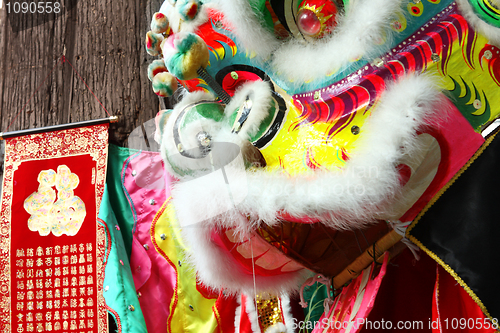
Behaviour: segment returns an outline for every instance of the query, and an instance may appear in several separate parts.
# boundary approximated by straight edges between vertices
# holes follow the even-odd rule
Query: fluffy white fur
[[[490,43],[500,48],[500,29],[493,26],[487,23],[477,16],[473,9],[467,0],[456,0],[458,6],[464,17],[465,17],[469,24],[471,24],[475,30],[485,35],[490,41]]]
[[[292,312],[290,304],[290,299],[288,295],[282,294],[281,297],[281,302],[284,318],[286,328],[286,332],[291,333],[295,332],[294,331],[293,324],[294,324]]]
[[[203,5],[199,7],[199,11],[197,15],[194,20],[190,21],[184,21],[176,8],[168,1],[170,0],[165,0],[160,8],[159,12],[167,16],[169,23],[169,25],[174,33],[177,33],[181,31],[186,32],[196,32],[197,28],[208,20],[207,5]]]
[[[235,328],[235,333],[239,333],[240,331],[241,312],[241,297],[236,297],[237,299],[238,307],[236,308],[235,315],[235,324],[234,322]]]
[[[286,326],[282,323],[276,323],[264,331],[264,333],[284,333],[282,332],[288,333],[288,332],[292,333],[295,331],[291,330],[287,330]]]
[[[228,19],[235,28],[235,32],[248,51],[256,53],[262,60],[266,60],[272,53],[271,63],[275,71],[285,76],[292,81],[300,83],[316,78],[323,77],[361,56],[372,56],[379,47],[374,43],[384,37],[388,38],[391,30],[389,26],[396,13],[401,10],[401,0],[359,0],[351,1],[344,14],[338,18],[338,23],[332,35],[304,45],[304,41],[292,39],[282,43],[276,40],[272,32],[265,30],[259,20],[251,10],[249,0],[219,0],[218,4]]]
[[[255,307],[255,303],[254,296],[250,296],[250,295],[254,295],[254,293],[248,293],[250,294],[245,294],[245,298],[246,302],[245,303],[246,313],[250,321],[252,330],[253,333],[261,333],[260,330],[258,319],[258,315],[257,311]],[[238,328],[237,332],[241,333],[238,326]]]
[[[399,174],[396,167],[405,156],[417,153],[419,149],[416,138],[416,131],[442,110],[433,108],[440,95],[431,78],[424,76],[409,76],[388,87],[373,114],[363,127],[358,141],[359,149],[351,158],[342,172],[312,172],[303,176],[290,177],[283,173],[262,170],[236,173],[234,177],[229,177],[229,185],[214,176],[195,180],[185,177],[172,188],[173,202],[181,225],[191,225],[183,229],[183,235],[191,250],[191,259],[204,283],[213,288],[219,288],[223,286],[233,292],[240,290],[253,290],[253,278],[237,270],[234,264],[210,239],[210,229],[220,227],[234,227],[246,234],[261,223],[273,224],[277,222],[277,212],[284,211],[296,217],[309,216],[322,218],[325,225],[337,229],[354,229],[363,227],[387,211],[397,199],[400,191]],[[303,274],[299,272],[270,277],[256,276],[258,291],[267,291],[275,294],[296,288]],[[241,139],[227,133],[226,139],[236,143]],[[232,193],[232,202],[228,198],[228,192]],[[226,171],[230,174],[231,164]]]
[[[284,211],[298,217],[305,215],[326,218],[325,224],[338,229],[349,229],[358,228],[387,209],[391,202],[395,198],[399,188],[398,172],[395,167],[403,156],[413,154],[417,151],[415,132],[420,126],[424,125],[431,115],[440,111],[433,109],[433,104],[438,100],[439,92],[430,78],[422,76],[413,76],[401,80],[387,89],[378,106],[371,117],[363,127],[358,142],[359,148],[356,154],[352,156],[345,169],[340,172],[315,172],[299,177],[289,177],[282,173],[270,172],[265,169],[246,173],[246,177],[231,179],[230,188],[236,192],[247,193],[246,200],[237,206],[237,210],[225,213],[217,224],[231,226],[235,224],[234,212],[251,216],[251,222],[257,224],[261,221],[271,224],[276,221],[277,212]],[[188,218],[193,216],[190,202],[196,202],[197,210],[208,212],[207,216],[218,215],[208,213],[216,209],[214,201],[221,197],[219,192],[228,190],[215,183],[218,179],[207,179],[202,191],[192,187],[189,181],[177,184],[173,189],[174,201],[179,215]]]
[[[240,88],[233,97],[230,103],[226,107],[225,112],[228,116],[235,112],[239,108],[240,108],[245,101],[247,95],[251,94],[250,96],[252,103],[252,109],[246,121],[238,134],[245,139],[250,139],[248,137],[258,132],[260,123],[269,115],[269,108],[273,99],[271,90],[269,84],[263,81],[254,81],[256,82],[247,83]]]
[[[331,36],[321,39],[306,47],[299,41],[292,39],[275,51],[272,61],[273,68],[278,72],[297,82],[302,82],[317,78],[323,77],[362,56],[372,56],[381,47],[374,44],[379,40],[391,34],[389,26],[394,16],[400,9],[401,0],[357,0],[350,3],[344,16],[340,16],[337,26]],[[306,67],[300,64],[307,64]]]
[[[280,43],[271,32],[264,28],[264,25],[261,18],[257,17],[257,16],[252,9],[252,0],[215,0],[214,2],[224,14],[226,19],[234,28],[234,33],[238,36],[240,41],[249,53],[254,52],[263,59],[266,59],[275,49],[279,47]]]

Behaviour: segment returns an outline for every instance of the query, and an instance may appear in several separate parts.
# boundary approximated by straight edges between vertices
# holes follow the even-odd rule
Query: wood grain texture
[[[107,116],[104,110],[67,63],[58,65],[42,85],[44,79],[64,54],[106,108],[111,114],[120,116],[120,122],[110,127],[110,142],[127,147],[128,134],[143,123],[153,118],[158,110],[158,98],[153,92],[147,76],[147,66],[154,59],[146,53],[144,46],[145,35],[149,28],[151,17],[161,6],[162,0],[123,0],[119,1],[99,0],[78,0],[72,8],[55,19],[35,26],[36,22],[28,20],[17,22],[22,28],[19,32],[14,31],[8,21],[18,17],[7,17],[5,5],[0,11],[0,131],[6,131],[10,123],[40,85],[41,87],[10,127],[9,131],[101,118]]]

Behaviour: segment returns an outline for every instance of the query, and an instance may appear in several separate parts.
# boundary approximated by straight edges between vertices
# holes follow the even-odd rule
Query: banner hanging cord
[[[66,59],[64,55],[62,55],[60,59],[55,65],[52,69],[35,91],[30,97],[21,110],[17,112],[15,116],[10,123],[7,128],[6,130],[7,132],[19,115],[27,106],[31,100],[52,73],[59,64],[63,64],[67,61],[73,70],[83,82],[87,88],[105,111],[108,115],[109,116],[111,117],[111,115],[101,102],[93,92],[90,88],[85,81],[76,70],[70,62],[70,61]]]
[[[72,68],[73,70],[83,82],[87,88],[92,94],[99,103],[101,106],[110,117],[112,116],[93,92],[82,77],[80,75],[73,66],[70,61],[66,59],[64,55],[63,55],[61,59],[64,64],[64,61],[67,61]]]

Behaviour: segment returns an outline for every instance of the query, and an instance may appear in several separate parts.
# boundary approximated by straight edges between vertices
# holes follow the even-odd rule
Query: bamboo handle
[[[388,250],[392,247],[403,238],[403,237],[393,230],[387,234],[377,241],[374,246],[371,246],[361,255],[339,274],[333,278],[333,287],[336,289],[342,287],[346,283],[352,279],[356,278],[365,268],[373,262],[373,258],[377,258],[377,261],[383,257],[384,252]]]

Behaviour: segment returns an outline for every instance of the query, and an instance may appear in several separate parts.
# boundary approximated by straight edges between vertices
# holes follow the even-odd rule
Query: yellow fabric
[[[215,332],[217,328],[217,321],[212,308],[215,304],[216,299],[207,299],[196,289],[196,275],[194,269],[185,262],[184,254],[186,247],[181,238],[181,230],[177,222],[174,209],[170,197],[162,206],[154,220],[151,228],[152,240],[160,254],[173,264],[177,273],[177,284],[170,305],[170,315],[168,321],[168,332],[177,333],[183,332],[194,333],[205,333]],[[161,237],[162,233],[166,236],[165,241]]]

